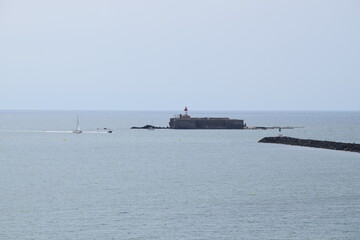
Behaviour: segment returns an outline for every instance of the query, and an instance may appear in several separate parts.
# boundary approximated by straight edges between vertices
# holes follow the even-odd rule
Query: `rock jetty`
[[[339,142],[325,141],[306,139],[301,139],[282,136],[277,136],[279,137],[266,137],[260,140],[259,142],[264,143],[271,143],[280,144],[293,145],[309,147],[335,150],[344,151],[356,152],[360,153],[360,144],[352,143],[345,143]]]

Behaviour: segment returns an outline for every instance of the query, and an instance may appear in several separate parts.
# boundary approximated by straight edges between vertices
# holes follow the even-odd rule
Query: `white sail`
[[[76,129],[72,132],[74,133],[78,133],[76,134],[82,133],[82,129],[81,131],[79,124],[79,119],[77,116],[77,122]]]
[[[79,120],[77,116],[77,123],[76,130],[80,131],[81,130],[79,124]]]

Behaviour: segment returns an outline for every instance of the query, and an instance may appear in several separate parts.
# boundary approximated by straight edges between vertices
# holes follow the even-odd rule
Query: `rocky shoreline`
[[[360,153],[360,144],[352,143],[346,143],[329,141],[325,141],[306,139],[301,139],[282,136],[277,136],[279,137],[266,137],[258,141],[261,143],[272,143],[279,144],[292,145],[309,147],[335,150],[344,151],[356,152]]]

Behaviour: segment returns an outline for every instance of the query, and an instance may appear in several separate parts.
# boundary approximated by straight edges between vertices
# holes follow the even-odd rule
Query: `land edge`
[[[352,143],[335,142],[331,141],[326,141],[307,139],[301,139],[283,136],[279,136],[275,137],[265,137],[258,141],[260,143],[270,143],[279,144],[292,145],[308,147],[317,148],[328,149],[332,150],[345,151],[356,152],[360,153],[360,144]]]

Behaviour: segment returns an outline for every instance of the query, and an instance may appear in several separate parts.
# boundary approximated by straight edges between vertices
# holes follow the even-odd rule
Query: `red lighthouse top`
[[[188,110],[187,106],[185,106],[184,111],[187,112]]]

